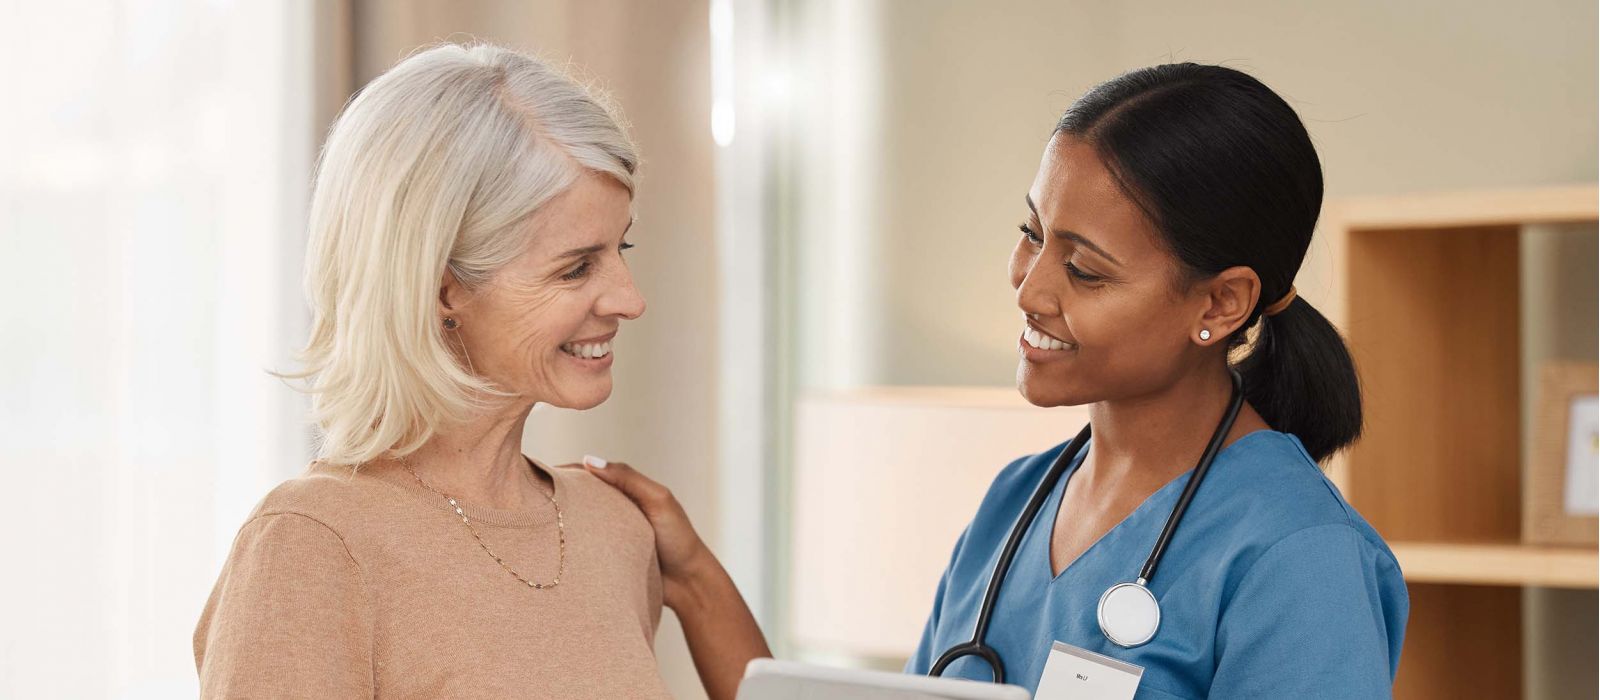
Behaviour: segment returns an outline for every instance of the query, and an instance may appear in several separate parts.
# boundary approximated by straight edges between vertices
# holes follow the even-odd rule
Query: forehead
[[[588,172],[575,179],[573,184],[539,208],[528,221],[530,237],[530,252],[560,253],[569,249],[608,241],[621,234],[632,220],[632,196],[627,188],[609,176]]]
[[[1158,233],[1141,209],[1126,193],[1092,146],[1071,135],[1056,135],[1046,147],[1038,172],[1028,192],[1038,211],[1044,232],[1069,231],[1085,236],[1125,262],[1160,250]]]

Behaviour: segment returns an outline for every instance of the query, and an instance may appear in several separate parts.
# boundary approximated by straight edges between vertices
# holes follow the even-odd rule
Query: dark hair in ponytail
[[[1230,339],[1230,346],[1245,342],[1246,330],[1260,321],[1258,337],[1248,356],[1238,363],[1248,400],[1273,428],[1296,435],[1318,462],[1353,442],[1361,433],[1362,415],[1358,377],[1345,342],[1331,323],[1304,300],[1297,298],[1278,314],[1267,318],[1262,311],[1287,294],[1305,255],[1322,205],[1323,183],[1320,162],[1306,129],[1292,108],[1270,89],[1246,73],[1223,67],[1185,63],[1154,66],[1124,74],[1090,90],[1067,110],[1055,129],[1092,145],[1128,194],[1162,233],[1166,244],[1195,280],[1241,265],[1251,267],[1262,280],[1261,298],[1243,328]]]

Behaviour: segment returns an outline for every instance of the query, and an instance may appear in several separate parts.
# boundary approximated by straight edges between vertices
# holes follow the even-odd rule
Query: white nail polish
[[[601,458],[589,455],[585,455],[582,459],[583,464],[598,469],[603,469],[608,466],[608,462]]]

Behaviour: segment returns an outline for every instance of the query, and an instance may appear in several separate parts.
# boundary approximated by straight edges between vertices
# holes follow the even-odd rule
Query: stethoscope
[[[1148,587],[1183,515],[1231,429],[1243,402],[1242,377],[1231,368],[1232,396],[1226,411],[1170,515],[1148,558],[1134,581],[1118,583],[1106,590],[1099,599],[1097,617],[1102,632],[1110,642],[1124,648],[1138,647],[1152,640],[1159,627],[1161,614],[1158,601]],[[1062,476],[1090,438],[1090,426],[1085,426],[1050,467],[1013,527],[996,563],[983,598],[972,639],[950,648],[932,665],[929,675],[938,677],[955,660],[967,656],[980,657],[990,666],[996,683],[1004,683],[1004,665],[997,651],[984,642],[999,591],[1021,541]]]

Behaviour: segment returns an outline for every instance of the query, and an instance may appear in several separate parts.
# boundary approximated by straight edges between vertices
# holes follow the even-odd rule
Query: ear
[[[1256,306],[1260,295],[1261,283],[1257,274],[1250,267],[1237,266],[1227,269],[1208,280],[1200,282],[1200,291],[1205,297],[1204,310],[1199,320],[1199,326],[1191,330],[1191,338],[1200,345],[1205,346],[1224,342],[1231,335],[1242,328]],[[1209,330],[1209,339],[1201,340],[1201,330]]]
[[[468,297],[467,291],[447,266],[441,281],[438,294],[438,312],[440,319],[458,314]]]

